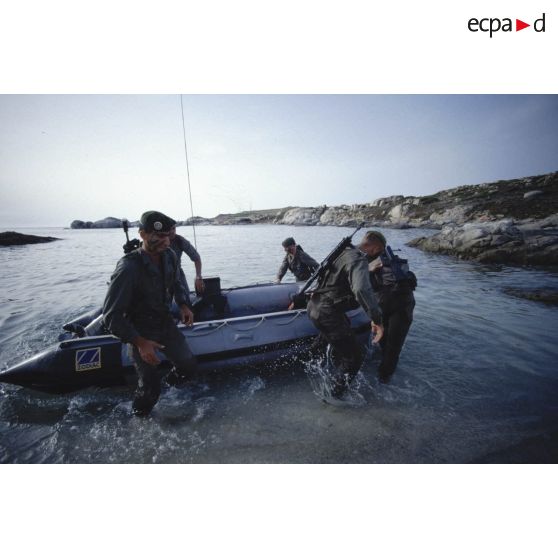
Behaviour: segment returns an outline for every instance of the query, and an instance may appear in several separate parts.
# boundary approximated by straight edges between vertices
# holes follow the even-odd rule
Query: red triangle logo
[[[518,19],[516,19],[516,31],[519,31],[526,28],[530,26],[530,24],[528,24]]]

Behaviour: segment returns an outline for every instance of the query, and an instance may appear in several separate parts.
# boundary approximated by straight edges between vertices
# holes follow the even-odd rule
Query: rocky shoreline
[[[430,196],[392,196],[378,199],[370,203],[337,206],[293,207],[228,214],[222,214],[210,219],[199,217],[194,218],[196,224],[226,225],[243,224],[266,224],[350,226],[363,222],[368,226],[395,228],[419,228],[440,229],[448,224],[459,225],[475,222],[481,223],[509,219],[524,221],[536,221],[558,214],[558,171],[549,174],[460,187],[441,191]],[[190,219],[182,224],[192,224]]]
[[[267,224],[325,226],[355,226],[364,222],[366,227],[440,229],[436,235],[414,239],[409,244],[422,250],[490,263],[504,263],[516,265],[558,265],[558,171],[547,174],[459,187],[441,191],[429,196],[392,196],[378,199],[370,203],[337,206],[297,207],[250,211],[233,214],[220,214],[213,218],[196,217],[178,223],[181,225],[226,225]],[[112,228],[121,226],[121,220],[109,217],[97,222],[72,221],[71,228]]]
[[[459,225],[450,224],[442,228],[441,232],[429,237],[421,237],[410,241],[408,245],[430,252],[451,255],[464,259],[473,260],[485,263],[493,263],[519,265],[558,265],[558,214],[541,220],[520,220],[506,219],[493,222],[476,222]]]

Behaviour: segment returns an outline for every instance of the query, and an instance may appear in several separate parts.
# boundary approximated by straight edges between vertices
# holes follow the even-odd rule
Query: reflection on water
[[[144,462],[386,462],[555,461],[558,457],[558,398],[557,343],[558,309],[507,295],[503,289],[558,287],[556,272],[481,265],[422,253],[403,244],[425,231],[385,230],[392,247],[403,249],[419,279],[415,318],[392,383],[383,386],[375,377],[378,355],[370,352],[348,396],[335,405],[328,397],[327,362],[294,359],[281,366],[223,374],[195,387],[167,387],[152,415],[144,421],[131,415],[130,388],[94,389],[63,396],[40,394],[12,386],[0,385],[0,462]],[[11,365],[56,342],[62,322],[100,305],[124,240],[121,230],[28,230],[64,239],[51,244],[0,249],[0,262],[3,272],[0,282],[0,367]],[[348,229],[326,227],[239,226],[235,227],[198,227],[197,238],[206,276],[219,275],[225,287],[273,279],[283,255],[281,240],[292,234],[316,260],[324,257]],[[183,262],[188,278],[193,275],[193,265]]]

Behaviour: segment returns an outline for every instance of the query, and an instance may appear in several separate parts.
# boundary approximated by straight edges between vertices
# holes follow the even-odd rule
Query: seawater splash
[[[215,406],[215,398],[203,394],[210,388],[203,384],[192,387],[165,387],[157,404],[149,416],[140,418],[134,416],[131,409],[131,393],[123,393],[118,397],[110,397],[106,403],[100,397],[100,391],[76,395],[71,398],[66,416],[55,427],[55,435],[50,442],[50,448],[42,448],[48,462],[72,462],[75,451],[87,462],[138,462],[147,463],[170,462],[192,462],[213,439],[198,430],[204,419]]]
[[[241,384],[241,390],[243,393],[243,403],[245,404],[249,402],[253,397],[256,392],[265,388],[266,384],[264,380],[259,376],[245,380]]]
[[[314,358],[305,365],[305,371],[311,386],[314,394],[323,401],[334,406],[343,406],[358,407],[368,404],[362,392],[364,387],[370,387],[363,373],[363,369],[368,359],[366,358],[357,374],[351,383],[346,393],[341,397],[335,397],[332,395],[333,383],[333,378],[336,374],[336,368],[332,360],[331,351],[331,346],[328,345],[325,355]]]
[[[176,387],[172,386],[162,391],[160,398],[152,412],[154,417],[168,423],[177,423],[189,421],[196,422],[200,421],[213,406],[216,398],[201,395],[210,389],[207,384],[196,384],[180,387]]]

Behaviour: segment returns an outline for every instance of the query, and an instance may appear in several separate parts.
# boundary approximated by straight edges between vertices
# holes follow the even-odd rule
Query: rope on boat
[[[191,211],[192,224],[194,241],[194,245],[197,250],[197,243],[195,227],[193,206],[191,188],[188,157],[186,136],[184,114],[182,94],[180,96],[181,110],[183,130],[184,147],[187,179],[189,195]]]
[[[283,323],[278,324],[282,326],[284,325],[288,325],[301,316],[302,313],[299,309],[294,316],[288,321]]]
[[[233,331],[242,332],[252,331],[262,325],[264,322],[270,319],[264,315],[262,315],[259,320],[254,326],[247,328],[238,328],[233,326],[229,321],[225,320],[216,327],[210,327],[207,331],[201,332],[192,331],[189,337],[201,337],[213,334],[221,329],[226,326],[232,329]],[[280,326],[285,326],[291,324],[295,320],[300,317],[303,313],[299,309],[290,320],[286,322],[280,323],[276,324]]]
[[[229,324],[225,321],[218,326],[209,328],[206,332],[199,333],[194,330],[189,336],[190,337],[201,337],[213,334],[225,326]]]
[[[230,322],[224,322],[235,331],[244,332],[251,331],[257,328],[261,325],[262,325],[266,318],[263,314],[259,320],[254,326],[247,328],[236,328],[232,326]]]

